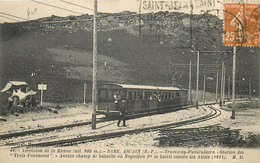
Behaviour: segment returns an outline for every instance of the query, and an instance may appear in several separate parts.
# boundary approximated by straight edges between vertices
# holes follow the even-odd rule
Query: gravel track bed
[[[117,121],[112,121],[97,123],[96,130],[91,130],[91,125],[81,126],[70,128],[66,128],[50,132],[33,134],[21,137],[13,138],[0,141],[0,145],[3,145],[11,143],[18,143],[26,140],[26,143],[21,143],[25,145],[30,140],[33,140],[33,142],[46,142],[52,140],[57,140],[80,137],[83,136],[89,136],[93,135],[100,134],[110,133],[118,131],[124,131],[133,129],[144,128],[153,126],[157,126],[175,122],[182,121],[199,117],[209,114],[211,110],[203,107],[198,108],[200,109],[191,108],[184,110],[180,110],[175,112],[144,117],[135,119],[127,120],[127,127],[117,127]],[[47,122],[50,123],[52,122]]]

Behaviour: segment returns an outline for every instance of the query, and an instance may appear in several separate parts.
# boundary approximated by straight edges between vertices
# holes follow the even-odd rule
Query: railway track
[[[158,126],[153,126],[144,128],[136,129],[129,129],[122,131],[111,132],[107,133],[91,134],[91,131],[88,136],[84,136],[77,134],[75,134],[63,136],[59,134],[59,131],[55,133],[56,132],[52,131],[52,136],[48,136],[48,133],[39,133],[42,135],[33,134],[22,137],[18,137],[17,141],[8,142],[4,144],[1,145],[4,146],[10,146],[15,148],[18,147],[28,147],[41,146],[39,147],[48,146],[64,146],[76,144],[81,143],[106,139],[118,137],[122,136],[126,134],[133,134],[143,132],[148,132],[153,130],[157,130],[161,128],[165,128],[167,127],[171,129],[182,126],[201,122],[218,117],[220,114],[221,116],[221,111],[209,105],[208,107],[211,109],[210,113],[204,116],[183,121],[173,123],[169,123]],[[61,131],[60,132],[64,131],[67,132],[64,130],[70,130],[67,128],[65,129],[60,129]],[[33,138],[36,137],[38,138]]]
[[[49,132],[57,130],[60,130],[64,128],[71,128],[81,126],[89,125],[93,122],[89,121],[85,121],[87,122],[82,122],[70,124],[56,126],[52,127],[48,127],[44,128],[27,130],[25,131],[13,132],[6,134],[1,134],[0,136],[0,140],[9,139],[15,137],[23,136],[31,134],[35,134],[45,132]],[[139,113],[132,113],[134,114],[127,115],[127,119],[131,119],[138,118],[151,115],[167,113],[167,112],[171,112],[183,109],[187,109],[194,106],[183,106],[185,107],[172,108],[164,109],[159,111],[155,111]],[[112,121],[119,118],[116,118],[112,119],[97,119],[96,123],[98,123]],[[214,103],[209,103],[212,104],[216,104]],[[202,106],[201,104],[200,106]]]

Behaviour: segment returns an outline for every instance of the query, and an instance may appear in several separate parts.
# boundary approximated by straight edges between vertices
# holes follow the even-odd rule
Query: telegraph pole
[[[87,85],[88,84],[84,83],[84,100],[83,104],[86,104],[86,93]]]
[[[197,73],[196,86],[196,109],[198,109],[198,93],[199,79],[199,53],[201,52],[197,51]]]
[[[198,110],[198,89],[199,75],[199,56],[200,52],[205,53],[225,53],[228,51],[197,51],[197,74],[196,89],[196,107]],[[196,52],[192,50],[191,50],[191,52]],[[221,86],[223,84],[222,82]],[[221,89],[222,91],[222,86]],[[222,93],[221,94],[222,96]]]
[[[225,67],[224,65],[224,69],[223,72],[224,70],[223,74],[224,72],[223,77],[223,103],[221,104],[225,105]]]
[[[228,81],[228,102],[230,99],[230,84],[231,78],[230,80],[230,76],[229,74]]]
[[[251,95],[252,97],[251,90],[251,77],[249,77],[249,98],[251,101]]]
[[[191,100],[192,102],[191,97],[191,92],[192,94],[191,89],[191,62],[190,60],[189,71],[189,86],[188,97],[188,101],[191,106],[192,103]]]
[[[96,21],[97,13],[97,0],[94,0],[94,8],[93,25],[93,82],[92,99],[92,108],[93,106],[92,115],[92,129],[96,129],[96,117],[97,99],[97,25]]]
[[[223,104],[223,89],[224,85],[223,87],[224,79],[224,62],[222,62],[222,67],[221,80],[221,91],[220,96],[221,94],[220,102],[220,106],[224,105]]]
[[[235,80],[236,64],[236,46],[234,46],[233,49],[233,62],[232,77],[232,114],[231,119],[235,119]]]
[[[217,71],[216,84],[216,102],[218,102],[218,73]]]
[[[205,70],[204,72],[204,78],[203,91],[203,104],[205,104],[205,87],[206,83],[205,85],[206,79]]]
[[[190,99],[190,104],[192,103],[192,99],[191,95],[192,97],[191,82],[191,66],[197,66],[197,81],[196,86],[197,84],[196,89],[196,108],[198,108],[198,85],[199,77],[198,79],[199,75],[199,66],[205,66],[205,70],[206,68],[206,66],[220,66],[220,64],[199,64],[199,51],[197,51],[198,56],[197,57],[197,63],[195,64],[191,64],[191,62],[190,60],[190,64],[172,64],[172,66],[189,66],[189,85],[188,98],[188,102]],[[205,71],[204,69],[204,73],[205,75]]]

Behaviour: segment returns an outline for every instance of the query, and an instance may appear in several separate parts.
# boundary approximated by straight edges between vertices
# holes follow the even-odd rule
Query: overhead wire
[[[93,11],[95,10],[90,8],[89,8],[76,4],[62,0],[59,0],[62,2],[73,5],[79,7]]]
[[[28,21],[29,20],[21,17],[19,17],[14,15],[1,12],[0,13],[1,14],[9,16],[16,18],[17,18]]]
[[[20,20],[15,19],[4,16],[1,16],[0,14],[0,18],[1,17],[12,20],[19,22]]]
[[[59,9],[70,12],[78,14],[85,14],[83,13],[82,13],[70,10],[60,7],[52,5],[45,3],[34,0],[30,0],[33,2],[37,3],[48,6]]]

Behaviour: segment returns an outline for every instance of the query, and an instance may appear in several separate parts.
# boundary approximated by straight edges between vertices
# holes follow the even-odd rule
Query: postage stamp
[[[259,10],[260,3],[237,3],[231,2],[233,3],[225,3],[224,6],[225,13],[224,14],[224,34],[223,39],[224,45],[228,46],[232,46],[236,45],[241,46],[259,46]]]

